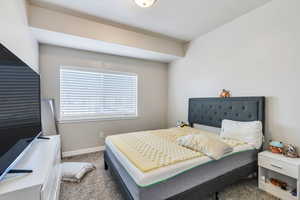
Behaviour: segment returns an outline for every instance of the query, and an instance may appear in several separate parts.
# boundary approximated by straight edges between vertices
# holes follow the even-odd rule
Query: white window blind
[[[137,116],[137,75],[118,72],[99,71],[82,69],[67,67],[61,67],[60,72],[60,114],[61,120],[66,120],[81,119],[88,118],[86,119],[102,118],[125,117],[130,117]]]

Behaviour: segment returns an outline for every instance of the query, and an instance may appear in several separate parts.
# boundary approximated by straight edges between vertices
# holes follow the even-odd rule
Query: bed
[[[239,146],[230,154],[219,160],[211,160],[207,157],[196,158],[165,167],[145,173],[138,170],[110,141],[106,141],[106,149],[104,153],[104,157],[105,169],[110,171],[119,185],[126,200],[159,200],[166,199],[175,200],[184,199],[195,200],[203,199],[214,192],[218,198],[217,192],[221,190],[225,187],[257,171],[257,156],[258,150],[246,144]],[[210,127],[220,128],[223,119],[229,119],[237,121],[261,121],[264,126],[264,117],[265,97],[234,97],[225,99],[219,98],[193,98],[189,99],[188,119],[189,123],[192,127],[197,124]]]

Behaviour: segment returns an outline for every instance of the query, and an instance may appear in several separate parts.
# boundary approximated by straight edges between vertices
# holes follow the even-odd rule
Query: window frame
[[[139,116],[139,102],[138,98],[139,90],[139,78],[137,73],[120,71],[111,70],[100,68],[86,67],[82,67],[65,65],[61,65],[59,68],[59,118],[58,122],[61,123],[75,123],[87,121],[88,122],[98,121],[115,120],[124,120],[137,119]],[[103,115],[99,114],[93,115],[87,115],[64,117],[61,112],[61,70],[63,69],[76,70],[78,71],[89,72],[109,73],[111,74],[135,76],[136,78],[136,113],[134,114],[130,114],[108,115]]]

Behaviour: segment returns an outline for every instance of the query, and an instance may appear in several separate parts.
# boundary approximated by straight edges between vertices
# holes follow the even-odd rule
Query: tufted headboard
[[[265,97],[233,97],[229,98],[189,98],[189,107],[188,120],[192,128],[194,123],[208,126],[217,127],[221,127],[222,119],[228,119],[238,121],[262,121],[264,130],[265,118]]]

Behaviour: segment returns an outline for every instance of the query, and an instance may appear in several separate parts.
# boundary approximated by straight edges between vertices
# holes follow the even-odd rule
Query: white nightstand
[[[260,189],[265,191],[275,196],[285,200],[300,200],[300,194],[299,196],[300,186],[299,178],[300,172],[299,174],[300,168],[300,158],[288,158],[282,155],[278,154],[274,154],[268,151],[260,152],[258,156],[259,173],[258,180]],[[289,185],[288,189],[293,188],[297,188],[297,196],[293,196],[290,191],[286,191],[276,186],[272,185],[269,181],[270,178],[274,178],[285,182]]]

